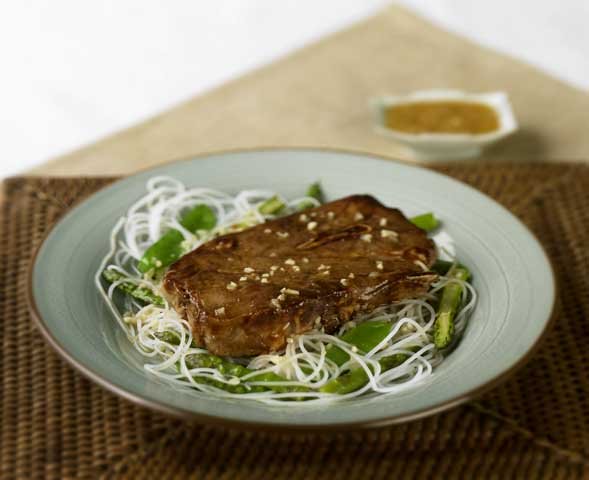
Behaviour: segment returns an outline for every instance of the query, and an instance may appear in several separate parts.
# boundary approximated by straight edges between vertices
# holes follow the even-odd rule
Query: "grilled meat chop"
[[[418,296],[426,292],[437,276],[428,270],[436,258],[434,245],[424,232],[409,222],[399,210],[385,207],[370,195],[354,195],[305,211],[267,222],[240,232],[219,237],[204,244],[172,265],[164,278],[164,288],[175,309],[190,322],[196,343],[219,355],[246,356],[262,354],[281,350],[290,336],[323,327],[329,334],[361,312],[370,311],[381,305]]]

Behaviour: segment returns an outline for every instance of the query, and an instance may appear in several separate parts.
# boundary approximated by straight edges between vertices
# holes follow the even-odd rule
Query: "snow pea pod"
[[[162,237],[147,249],[138,264],[138,269],[143,273],[162,268],[168,266],[179,258],[185,253],[182,244],[184,237],[181,232],[175,229],[171,229],[165,233]],[[186,213],[181,219],[180,224],[187,230],[194,233],[198,230],[211,230],[216,224],[216,216],[212,209],[206,205],[197,205]]]
[[[365,370],[360,367],[356,367],[348,372],[328,382],[319,389],[321,393],[330,393],[343,395],[358,390],[367,384],[369,379]],[[383,371],[389,370],[402,364],[410,356],[401,353],[382,358],[379,362]]]
[[[392,327],[390,322],[376,321],[365,322],[349,330],[339,338],[364,353],[368,352],[378,345],[390,332]],[[334,345],[327,350],[326,357],[338,365],[342,365],[350,359],[349,353]]]
[[[430,232],[434,230],[439,226],[439,222],[433,213],[429,212],[413,217],[409,219],[411,223],[425,231]]]

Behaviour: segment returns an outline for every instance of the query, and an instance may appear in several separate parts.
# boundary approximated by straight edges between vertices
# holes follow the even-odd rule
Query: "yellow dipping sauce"
[[[421,101],[388,107],[385,111],[384,118],[386,127],[397,131],[416,134],[421,133],[480,134],[494,131],[499,128],[499,119],[494,109],[482,103],[455,101]]]

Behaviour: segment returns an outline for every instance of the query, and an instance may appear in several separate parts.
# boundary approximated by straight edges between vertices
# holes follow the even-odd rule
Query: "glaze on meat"
[[[399,210],[386,207],[371,196],[354,195],[210,241],[183,257],[170,267],[164,279],[164,290],[178,312],[190,322],[196,343],[217,355],[250,356],[279,351],[284,348],[288,337],[322,327],[329,334],[359,313],[373,310],[378,306],[425,294],[437,276],[429,270],[436,257],[434,244],[423,231],[411,224]]]

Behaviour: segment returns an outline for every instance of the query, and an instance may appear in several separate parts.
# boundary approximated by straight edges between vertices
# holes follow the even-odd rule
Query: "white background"
[[[0,177],[16,173],[52,157],[130,125],[251,69],[269,62],[320,37],[370,15],[389,3],[384,0],[113,0],[90,1],[68,0],[13,0],[4,2],[0,15],[0,58],[2,67],[0,97],[0,126],[2,145],[0,160]],[[403,2],[443,27],[527,61],[576,86],[589,90],[589,3],[581,0],[504,0],[484,1],[462,0],[404,0]]]

